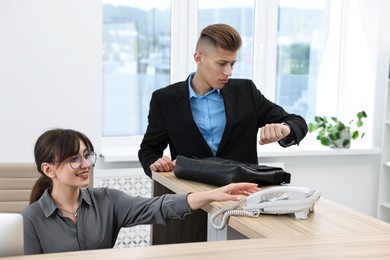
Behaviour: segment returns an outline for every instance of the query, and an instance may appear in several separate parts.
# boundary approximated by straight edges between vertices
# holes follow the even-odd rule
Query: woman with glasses
[[[240,183],[232,184],[206,192],[183,194],[167,194],[160,197],[149,198],[133,197],[119,190],[107,188],[90,188],[80,189],[88,186],[92,171],[97,158],[92,144],[88,137],[77,131],[66,129],[54,129],[47,131],[40,136],[36,142],[34,152],[37,169],[41,175],[33,187],[30,199],[30,205],[23,209],[25,254],[36,254],[95,249],[112,248],[115,244],[119,232],[122,227],[130,227],[142,224],[164,224],[170,219],[182,219],[186,215],[213,201],[240,200],[239,195],[248,195],[259,190],[257,184],[247,183]]]

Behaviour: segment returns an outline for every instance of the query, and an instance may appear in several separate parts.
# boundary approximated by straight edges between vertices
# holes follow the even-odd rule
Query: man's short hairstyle
[[[210,44],[215,47],[219,47],[225,50],[232,51],[237,51],[241,47],[242,43],[241,37],[239,33],[232,27],[226,24],[213,24],[204,28],[201,33],[196,46],[196,51],[202,44]]]

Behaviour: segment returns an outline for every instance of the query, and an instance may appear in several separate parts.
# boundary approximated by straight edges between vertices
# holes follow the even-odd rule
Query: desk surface
[[[319,199],[314,208],[314,212],[310,213],[307,220],[298,220],[292,215],[261,215],[257,218],[231,216],[227,225],[249,238],[274,238],[297,237],[325,235],[367,233],[390,232],[390,224],[382,221],[375,218],[358,212],[323,198]],[[182,193],[206,191],[215,188],[214,186],[202,183],[180,179],[176,178],[172,171],[163,173],[153,173],[152,178],[166,187],[176,193]],[[204,207],[203,210],[212,213],[222,208],[232,205],[233,202],[214,202]]]
[[[390,234],[382,232],[383,233],[338,235],[332,235],[296,238],[279,238],[232,240],[227,241],[174,244],[122,249],[112,249],[96,250],[62,253],[28,256],[24,256],[9,258],[14,260],[35,259],[45,260],[52,259],[60,260],[91,259],[167,259],[171,260],[178,259],[235,259],[252,259],[262,257],[265,259],[373,259],[389,259],[390,253]]]

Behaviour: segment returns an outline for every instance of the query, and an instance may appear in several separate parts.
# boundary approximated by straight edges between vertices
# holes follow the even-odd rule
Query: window
[[[132,137],[137,136],[130,142],[138,149],[141,138],[146,129],[149,103],[153,91],[177,81],[185,79],[195,66],[192,57],[196,40],[201,30],[206,26],[213,23],[228,23],[239,31],[243,39],[243,45],[238,54],[238,60],[233,71],[233,77],[251,78],[266,97],[284,107],[288,112],[300,114],[309,122],[317,115],[339,115],[342,96],[343,71],[342,67],[345,20],[343,6],[345,1],[333,0],[277,0],[245,0],[241,1],[229,0],[224,1],[214,0],[190,0],[122,1],[120,6],[113,0],[103,0],[104,49],[103,54],[104,63],[103,110],[103,136]]]
[[[223,6],[219,0],[199,0],[199,9],[198,13],[199,19],[198,27],[199,31],[198,36],[202,29],[211,24],[216,23],[226,23],[234,27],[241,35],[243,43],[241,48],[238,53],[236,65],[235,63],[232,77],[241,78],[252,78],[253,58],[253,48],[254,10],[254,0],[244,0],[240,1],[232,0],[227,0],[223,1]]]
[[[170,14],[170,0],[149,1],[121,1],[119,5],[114,1],[103,1],[103,131],[103,136],[128,136],[141,135],[145,132],[150,98],[153,91],[169,84],[170,80],[170,37],[171,33]]]
[[[316,114],[325,105],[326,114],[337,115],[337,96],[340,65],[340,46],[342,1],[320,0],[313,1],[289,0],[279,0],[278,12],[277,47],[276,94],[276,103],[282,106],[289,112],[301,115],[308,121],[312,120]],[[321,104],[321,100],[326,100],[326,104]]]

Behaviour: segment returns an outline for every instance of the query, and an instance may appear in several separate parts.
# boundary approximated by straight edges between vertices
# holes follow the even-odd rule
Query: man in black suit
[[[197,69],[195,73],[190,74],[186,81],[176,83],[154,92],[151,99],[148,120],[148,126],[139,151],[138,156],[146,174],[151,177],[151,171],[161,172],[174,170],[176,155],[201,158],[214,156],[249,163],[258,163],[257,146],[257,134],[260,128],[260,145],[277,142],[284,147],[299,143],[305,136],[307,132],[307,124],[301,116],[287,113],[284,109],[264,97],[251,80],[243,79],[228,79],[232,74],[233,66],[236,62],[237,52],[242,42],[239,33],[229,25],[223,24],[214,24],[203,29],[197,43],[194,59],[197,64]],[[172,159],[167,156],[163,156],[163,152],[168,144]]]
[[[139,151],[138,156],[146,174],[150,177],[152,171],[157,172],[172,171],[175,167],[175,159],[177,155],[201,158],[214,156],[249,163],[258,163],[257,146],[257,134],[260,128],[260,145],[276,142],[285,147],[299,143],[307,133],[307,125],[304,119],[297,115],[289,114],[281,107],[267,100],[259,91],[251,80],[239,79],[228,79],[232,74],[233,66],[236,62],[237,52],[242,42],[239,33],[229,25],[223,24],[214,24],[203,29],[197,43],[194,59],[197,64],[197,69],[195,73],[190,74],[186,81],[176,83],[154,92],[151,99],[148,120],[148,126]],[[183,221],[171,221],[167,226],[153,225],[152,245],[160,244],[205,241],[207,237],[207,214],[203,211],[197,211]],[[173,192],[154,181],[154,196]],[[172,159],[167,156],[163,156],[163,152],[169,144]]]

